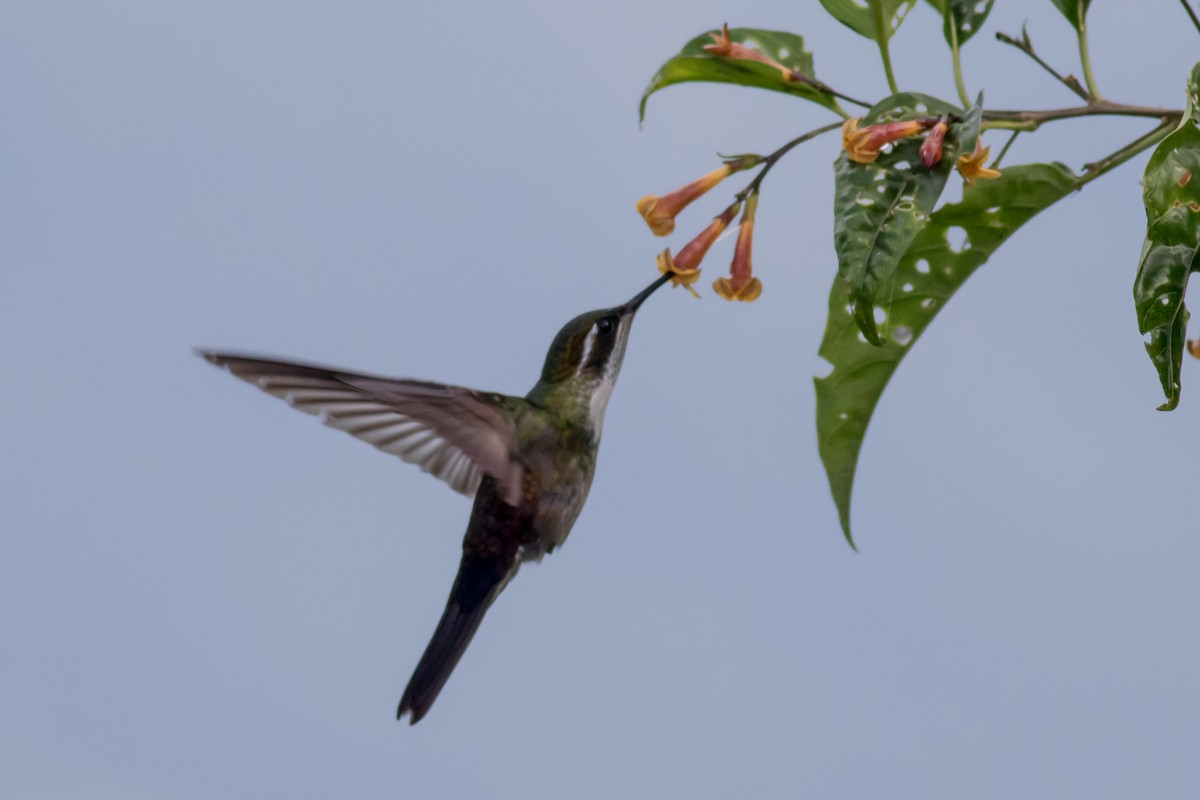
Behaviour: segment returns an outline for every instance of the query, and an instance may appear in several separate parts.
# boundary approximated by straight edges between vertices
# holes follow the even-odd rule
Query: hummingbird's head
[[[633,319],[640,305],[658,288],[671,278],[668,272],[626,303],[615,307],[587,312],[576,317],[562,328],[550,346],[539,383],[540,394],[560,394],[564,389],[568,394],[588,399],[588,415],[594,430],[599,431],[608,398],[617,379]]]

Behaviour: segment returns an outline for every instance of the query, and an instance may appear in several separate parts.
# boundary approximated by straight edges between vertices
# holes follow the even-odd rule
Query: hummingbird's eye
[[[616,328],[616,320],[612,317],[603,317],[596,323],[596,327],[599,333],[603,335],[607,335],[613,333]]]

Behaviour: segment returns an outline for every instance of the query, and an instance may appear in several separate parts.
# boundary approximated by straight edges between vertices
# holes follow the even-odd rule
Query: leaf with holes
[[[982,265],[1002,243],[1031,218],[1075,189],[1076,177],[1061,164],[1033,164],[1006,168],[1000,177],[965,190],[962,201],[939,208],[911,242],[881,295],[888,297],[886,318],[879,325],[886,340],[882,347],[871,347],[861,340],[839,281],[835,281],[830,293],[828,321],[819,354],[833,366],[830,374],[815,380],[818,445],[844,534],[853,547],[850,524],[850,501],[859,452],[871,415],[892,374],[935,316],[973,272]],[[960,231],[966,235],[959,248],[950,242],[957,242]]]
[[[874,41],[885,41],[891,38],[917,0],[864,0],[843,0],[820,0],[822,6],[836,19],[859,34]]]
[[[839,275],[848,289],[853,314],[865,339],[875,345],[881,345],[875,326],[875,300],[879,287],[890,279],[899,260],[932,211],[943,190],[956,156],[974,149],[980,125],[981,99],[948,131],[941,161],[932,169],[922,167],[918,153],[923,137],[910,137],[894,143],[890,152],[881,154],[874,163],[864,164],[851,161],[843,150],[835,162],[835,200],[834,239]],[[865,125],[956,113],[957,108],[929,96],[905,93],[892,96],[873,107],[858,124]]]
[[[1190,273],[1200,271],[1200,131],[1197,127],[1197,95],[1200,91],[1200,63],[1193,67],[1188,89],[1188,109],[1179,126],[1159,144],[1147,163],[1143,180],[1143,199],[1147,215],[1147,232],[1134,285],[1134,296],[1140,332],[1147,336],[1146,349],[1158,372],[1166,399],[1158,410],[1172,410],[1177,406],[1180,395],[1181,364],[1189,314],[1184,299]]]
[[[1050,0],[1061,12],[1076,30],[1080,30],[1083,28],[1087,11],[1090,4],[1090,0]]]
[[[971,37],[981,29],[994,4],[994,0],[927,0],[943,17],[943,34],[948,44],[954,47],[956,40],[959,47],[966,43]]]
[[[653,77],[642,95],[639,108],[639,120],[643,120],[648,99],[656,91],[678,83],[697,81],[727,83],[766,89],[804,98],[842,114],[841,110],[834,98],[804,82],[786,79],[780,71],[767,64],[749,60],[719,57],[705,50],[703,46],[714,44],[713,31],[697,36],[685,44],[679,53],[666,62]],[[744,28],[735,28],[728,31],[731,41],[754,49],[781,63],[784,67],[815,81],[812,53],[804,49],[804,37],[784,32]]]

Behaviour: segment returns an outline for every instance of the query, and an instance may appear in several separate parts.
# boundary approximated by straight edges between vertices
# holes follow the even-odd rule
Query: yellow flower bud
[[[999,170],[986,167],[984,165],[990,153],[990,148],[981,146],[981,140],[977,140],[976,147],[972,153],[959,156],[956,160],[955,166],[968,186],[973,186],[978,179],[994,179],[1001,175]]]

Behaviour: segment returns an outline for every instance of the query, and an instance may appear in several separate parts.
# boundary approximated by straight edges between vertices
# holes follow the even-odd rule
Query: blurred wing
[[[484,473],[497,479],[502,497],[512,505],[519,505],[525,469],[514,455],[516,448],[513,412],[520,399],[429,382],[388,378],[312,365],[217,352],[198,351],[205,359],[306,413],[319,416],[323,422],[435,475],[463,494],[474,496]]]

